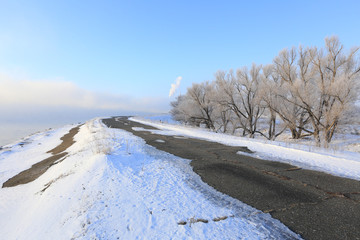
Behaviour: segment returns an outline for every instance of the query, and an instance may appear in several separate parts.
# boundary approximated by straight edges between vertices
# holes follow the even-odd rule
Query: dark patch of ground
[[[2,188],[9,187],[13,187],[21,184],[25,184],[33,181],[44,173],[52,166],[64,160],[67,156],[67,152],[63,152],[75,142],[73,137],[78,133],[80,126],[76,126],[78,127],[73,128],[66,134],[61,138],[62,143],[53,149],[47,152],[53,154],[53,156],[47,158],[33,165],[28,169],[21,172],[3,183]]]

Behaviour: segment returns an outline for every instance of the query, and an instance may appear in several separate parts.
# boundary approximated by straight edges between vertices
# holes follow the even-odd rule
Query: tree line
[[[175,101],[171,102],[171,114],[174,119],[183,123],[196,126],[203,125],[211,130],[247,136],[251,138],[260,135],[270,140],[274,140],[288,128],[293,139],[298,139],[311,136],[318,146],[327,146],[331,141],[338,126],[351,122],[351,118],[359,92],[360,69],[358,47],[345,51],[337,36],[325,38],[325,47],[321,48],[300,46],[282,50],[273,60],[271,64],[263,65],[252,64],[251,68],[243,67],[236,70],[225,71],[221,70],[216,73],[214,80],[200,83],[194,83],[187,91],[185,95],[178,96]],[[260,128],[260,122],[266,120],[266,129]]]

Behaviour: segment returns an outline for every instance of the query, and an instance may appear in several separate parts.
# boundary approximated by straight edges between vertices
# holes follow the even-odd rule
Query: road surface
[[[218,143],[185,137],[183,138],[153,134],[148,131],[134,131],[132,127],[141,127],[147,129],[156,129],[149,126],[130,121],[125,117],[116,117],[102,120],[108,127],[126,130],[143,139],[150,145],[177,156],[190,160],[194,171],[201,176],[202,180],[219,191],[239,200],[264,212],[270,213],[272,217],[278,219],[293,231],[300,234],[304,239],[360,239],[360,181],[338,177],[315,171],[300,169],[292,165],[271,161],[261,160],[245,155],[238,155],[238,151],[248,152],[248,148],[226,146]]]

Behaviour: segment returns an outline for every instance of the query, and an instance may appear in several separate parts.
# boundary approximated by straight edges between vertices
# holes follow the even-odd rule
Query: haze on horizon
[[[210,2],[206,1],[109,1],[105,2],[91,1],[2,1],[0,12],[0,135],[14,139],[37,129],[85,120],[97,116],[148,113],[164,113],[170,109],[169,103],[181,93],[185,93],[192,83],[212,80],[215,72],[220,69],[235,69],[255,62],[259,64],[269,64],[281,49],[301,44],[309,46],[322,46],[325,36],[337,35],[346,47],[358,46],[360,37],[358,9],[360,5],[359,1],[304,1],[300,3],[288,1],[259,1],[255,2],[233,1]],[[0,140],[0,145],[9,140]],[[15,134],[21,128],[21,133]]]

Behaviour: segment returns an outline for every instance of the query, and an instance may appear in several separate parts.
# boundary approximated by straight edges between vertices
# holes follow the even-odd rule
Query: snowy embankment
[[[37,179],[30,183],[13,187],[0,189],[0,235],[2,239],[185,239],[293,239],[298,237],[282,224],[270,216],[216,191],[201,181],[200,177],[193,172],[188,161],[160,151],[148,145],[141,139],[125,131],[106,128],[99,118],[85,123],[75,137],[75,143],[67,149],[68,155],[66,159],[52,166]],[[63,128],[31,136],[24,143],[6,147],[0,151],[0,184],[35,163],[50,156],[46,152],[59,144],[60,138],[70,130],[71,125]]]
[[[166,135],[178,135],[196,138],[220,143],[231,146],[246,146],[255,153],[250,155],[258,158],[275,161],[284,162],[306,169],[314,170],[329,173],[337,176],[360,180],[360,153],[342,151],[336,151],[328,150],[307,146],[293,144],[289,144],[281,142],[267,141],[233,136],[209,131],[204,129],[174,124],[170,124],[160,121],[156,121],[138,117],[134,117],[130,120],[161,129],[159,130],[150,130],[155,133]],[[239,154],[246,154],[242,152]]]

